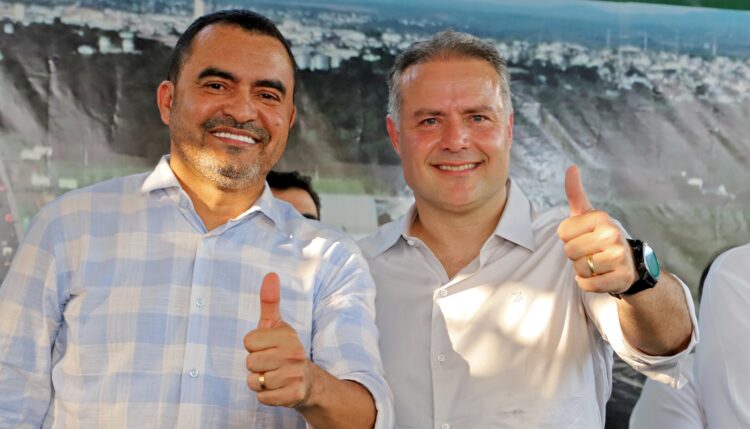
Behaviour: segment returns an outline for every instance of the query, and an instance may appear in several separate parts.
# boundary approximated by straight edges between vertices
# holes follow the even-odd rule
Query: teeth
[[[247,136],[239,135],[226,132],[218,132],[213,134],[217,137],[231,139],[250,144],[255,144],[256,142],[255,140]]]
[[[463,171],[475,168],[477,164],[475,163],[470,163],[472,164],[454,165],[440,165],[437,167],[441,170],[446,171]]]

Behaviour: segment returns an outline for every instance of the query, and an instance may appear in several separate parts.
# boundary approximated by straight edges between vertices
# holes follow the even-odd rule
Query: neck
[[[428,246],[442,264],[449,278],[453,276],[477,257],[483,245],[493,233],[499,221],[504,210],[507,196],[507,191],[503,188],[502,195],[481,206],[469,209],[461,210],[435,206],[427,202],[417,199],[416,204],[417,215],[410,229],[410,234],[418,238]]]
[[[207,230],[210,231],[224,224],[247,210],[255,203],[262,193],[264,188],[264,182],[260,181],[250,187],[234,190],[221,189],[193,171],[173,156],[170,160],[170,166],[181,185],[190,198],[197,213]]]

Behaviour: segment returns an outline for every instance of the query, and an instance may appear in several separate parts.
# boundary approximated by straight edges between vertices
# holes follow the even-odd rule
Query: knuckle
[[[564,246],[563,251],[567,258],[572,259],[573,259],[574,251],[574,246],[569,242],[568,242],[564,244]]]
[[[612,256],[615,262],[619,264],[620,263],[622,263],[626,261],[626,255],[625,250],[624,248],[620,246],[621,247],[617,247],[612,250]]]
[[[595,220],[599,223],[601,224],[605,224],[610,223],[610,218],[606,211],[598,210],[593,212]]]

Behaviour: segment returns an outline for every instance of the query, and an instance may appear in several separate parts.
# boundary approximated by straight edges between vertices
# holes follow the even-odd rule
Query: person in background
[[[725,251],[714,261],[706,278],[700,306],[700,328],[703,333],[701,345],[696,348],[694,369],[699,401],[705,413],[705,419],[708,428],[735,429],[750,427],[750,390],[747,385],[750,380],[750,289],[750,243]]]
[[[742,339],[750,337],[750,321],[746,314],[750,304],[750,271],[747,267],[750,260],[750,244],[724,251],[706,267],[701,276],[699,285],[700,317],[699,324],[703,339],[685,361],[689,366],[688,383],[678,390],[647,379],[631,417],[629,426],[633,429],[662,429],[743,428],[750,427],[750,394],[745,387],[744,380],[750,379],[750,347]]]
[[[297,171],[281,172],[271,170],[266,177],[266,180],[269,185],[274,196],[290,204],[306,218],[314,220],[320,220],[320,198],[313,188],[311,178]]]
[[[414,194],[415,203],[405,216],[380,228],[374,235],[359,242],[377,285],[376,306],[381,351],[388,381],[394,394],[398,428],[603,428],[606,403],[611,391],[612,349],[638,371],[673,385],[684,383],[679,362],[697,341],[695,316],[689,291],[675,276],[659,270],[655,254],[645,242],[630,239],[618,223],[589,203],[576,167],[568,169],[564,187],[570,209],[536,210],[509,173],[513,123],[508,69],[494,46],[469,34],[447,31],[412,45],[397,57],[389,77],[388,134],[402,164],[404,176]]]
[[[170,150],[152,172],[115,179],[69,193],[45,206],[34,219],[0,290],[0,427],[128,427],[369,428],[392,427],[392,399],[382,371],[374,319],[374,285],[356,244],[345,236],[299,216],[290,205],[278,203],[265,183],[265,176],[282,155],[296,114],[294,103],[296,65],[288,43],[270,20],[249,10],[220,11],[195,20],[180,37],[175,48],[167,80],[158,85],[157,101],[162,120],[170,129]]]

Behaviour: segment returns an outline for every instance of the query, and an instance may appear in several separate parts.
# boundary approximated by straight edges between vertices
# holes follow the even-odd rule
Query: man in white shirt
[[[377,285],[376,307],[381,349],[387,378],[395,396],[397,426],[403,428],[578,428],[603,427],[605,404],[611,392],[612,349],[639,371],[674,386],[682,383],[679,360],[697,341],[694,312],[688,289],[668,273],[659,273],[653,253],[642,241],[629,242],[620,226],[604,212],[593,209],[587,199],[575,166],[568,171],[565,188],[571,209],[537,212],[514,181],[508,177],[513,120],[507,67],[493,46],[469,35],[448,31],[411,46],[397,58],[389,78],[388,133],[403,165],[405,179],[415,194],[415,204],[407,215],[379,229],[376,234],[360,242]]]
[[[644,385],[641,395],[630,416],[629,427],[633,429],[700,429],[707,428],[705,414],[698,398],[693,372],[694,364],[694,354],[690,354],[683,361],[687,383],[677,390],[671,386],[648,379]]]
[[[703,338],[695,353],[685,360],[689,367],[688,382],[682,389],[675,389],[647,381],[630,419],[630,427],[634,429],[660,429],[664,428],[687,429],[717,428],[738,429],[750,427],[750,393],[746,385],[750,377],[750,345],[746,339],[750,336],[750,318],[746,316],[750,304],[750,243],[722,253],[711,265],[702,287],[700,328]]]
[[[750,243],[746,245],[729,250],[715,260],[706,279],[700,306],[701,310],[700,328],[704,333],[704,340],[696,350],[694,371],[699,400],[704,410],[708,428],[729,429],[750,427],[750,390],[747,385],[750,378],[750,318],[747,313],[750,308]]]

